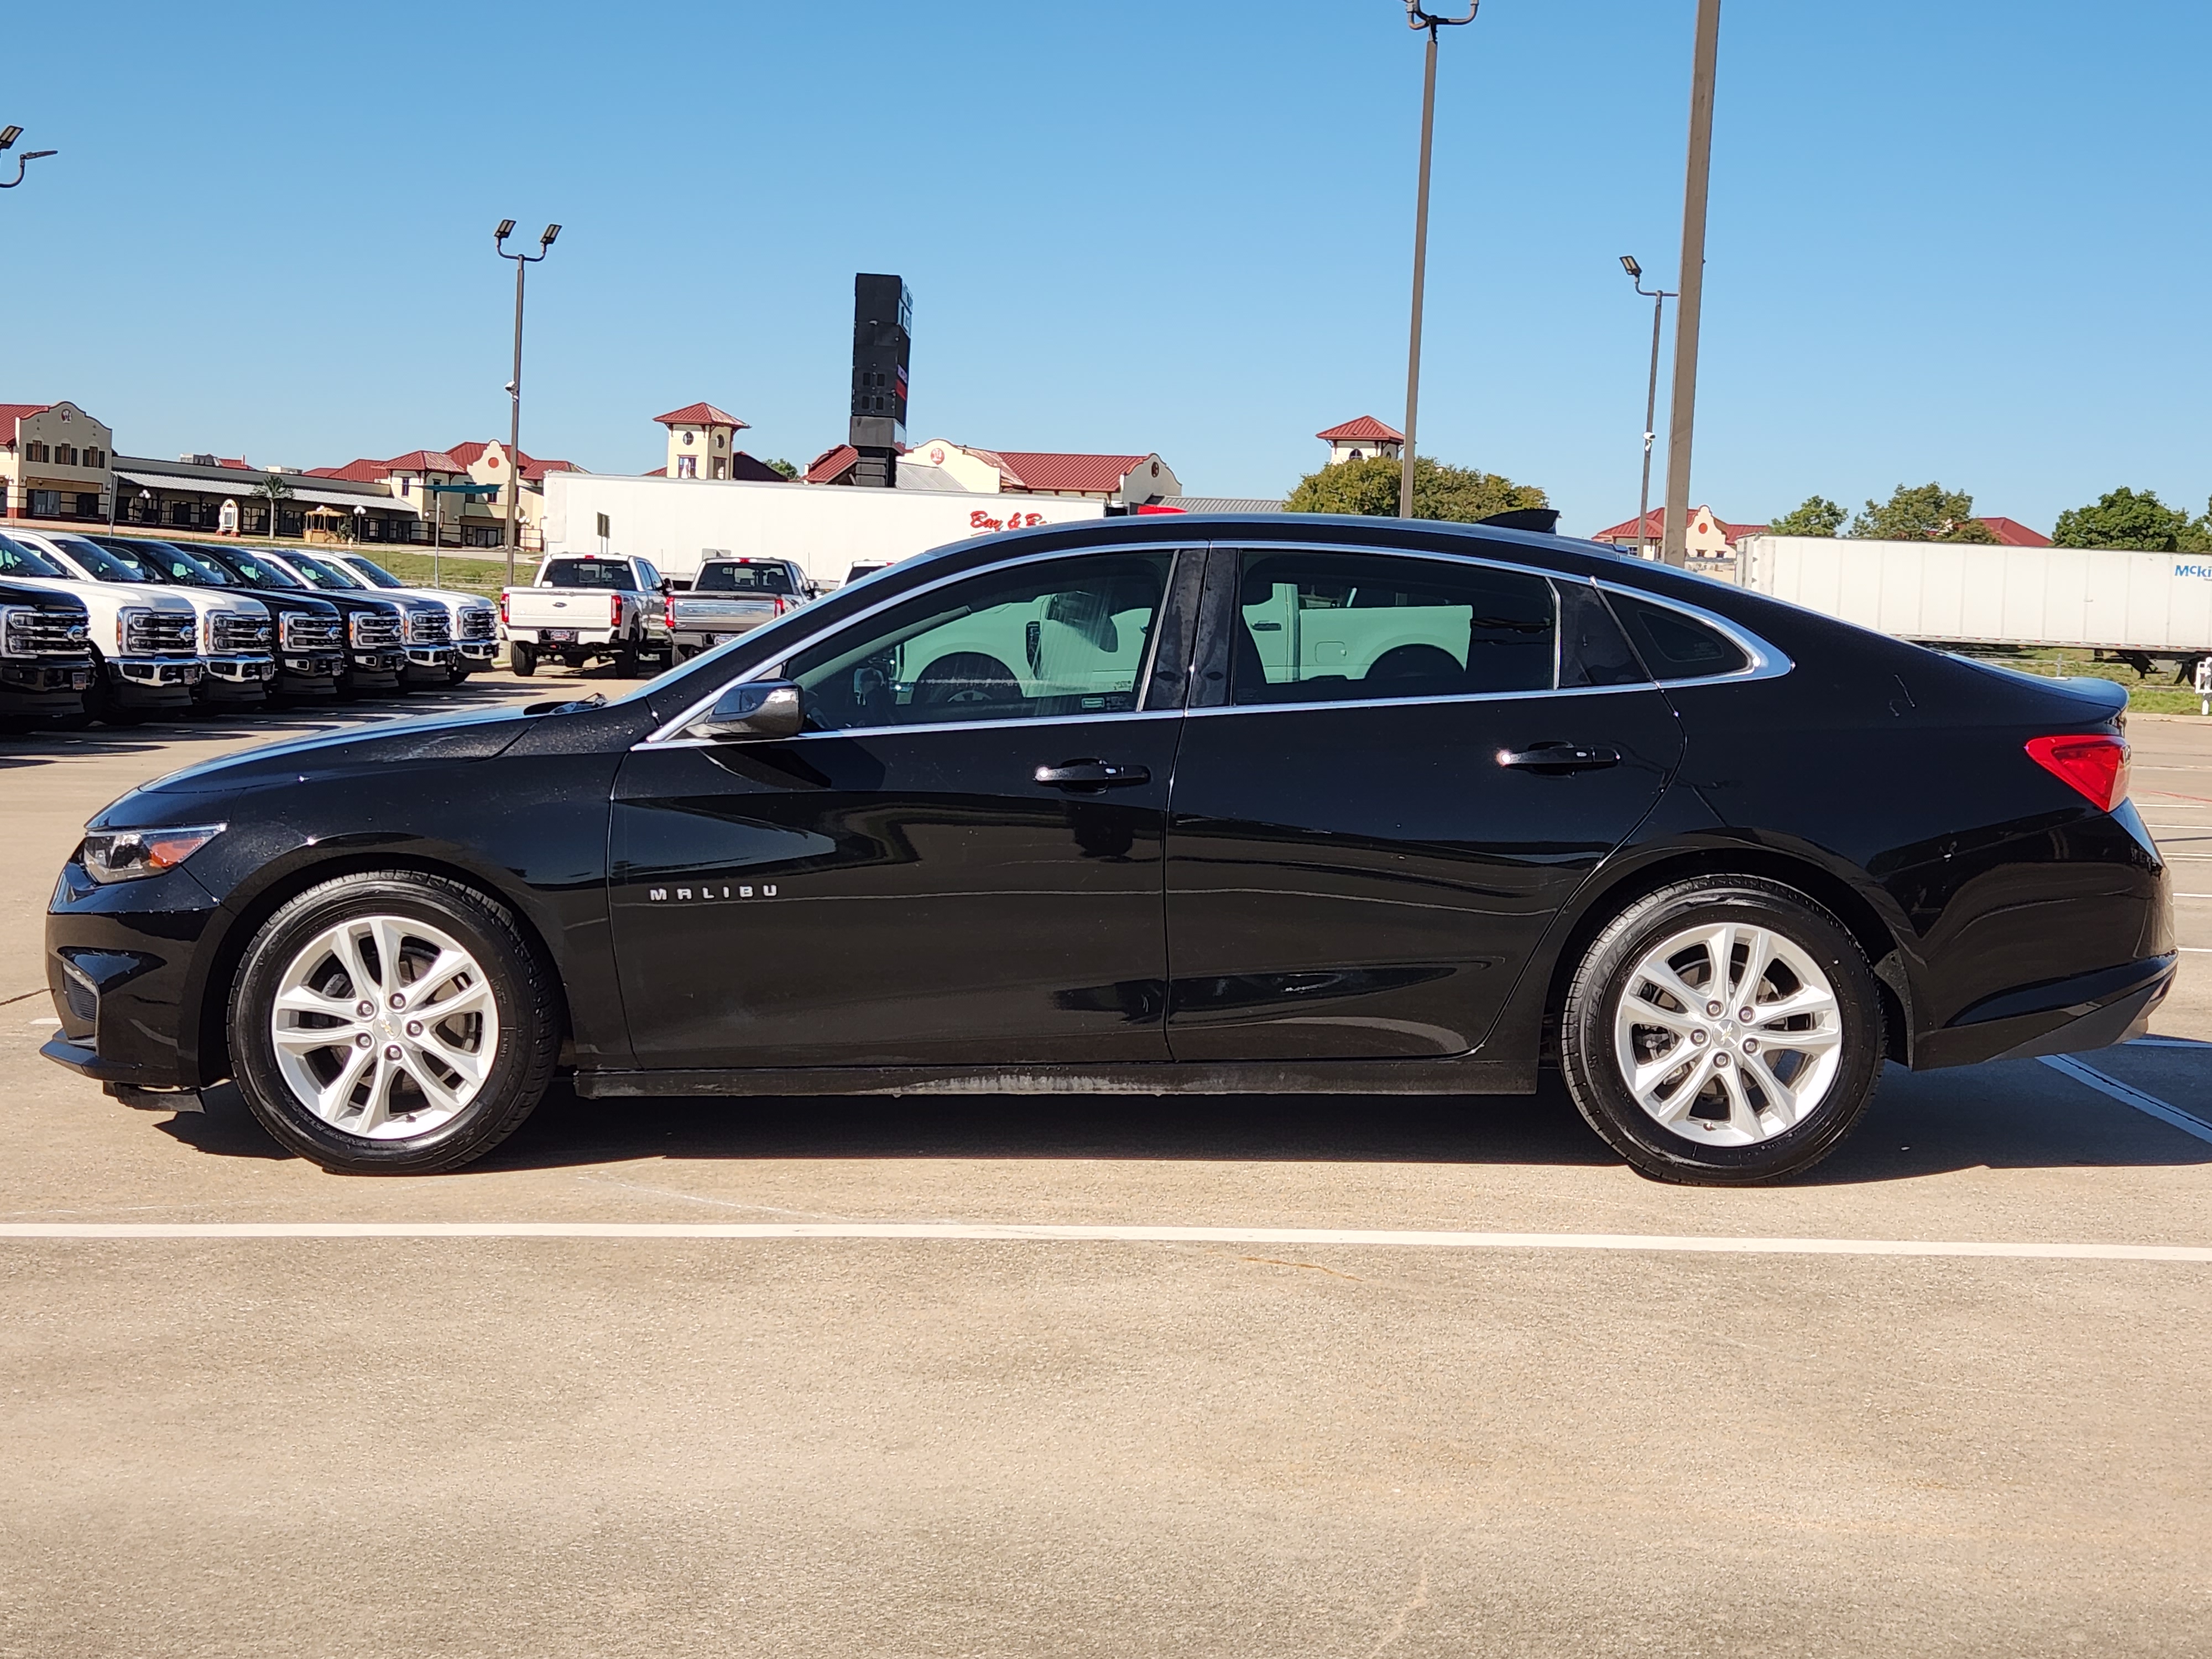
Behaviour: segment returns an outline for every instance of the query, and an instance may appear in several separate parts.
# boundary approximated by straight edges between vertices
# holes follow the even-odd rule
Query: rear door
[[[1582,880],[1632,831],[1656,801],[1681,754],[1678,726],[1592,585],[1470,558],[1253,547],[1213,550],[1208,568],[1193,702],[1176,768],[1168,829],[1169,1039],[1175,1059],[1188,1061],[1442,1056],[1478,1047],[1550,921]]]

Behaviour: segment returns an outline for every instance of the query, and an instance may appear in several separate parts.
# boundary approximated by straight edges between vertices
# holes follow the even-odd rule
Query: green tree
[[[2191,520],[2184,508],[2166,507],[2152,490],[2137,491],[2124,487],[2102,495],[2095,503],[2069,509],[2061,514],[2052,538],[2056,546],[2117,549],[2169,552],[2212,550],[2212,528],[2205,519]]]
[[[257,487],[256,493],[264,497],[269,504],[269,535],[272,540],[278,536],[278,509],[283,501],[291,497],[293,490],[279,474],[270,471]]]
[[[1540,488],[1516,483],[1499,475],[1443,464],[1421,455],[1414,460],[1414,517],[1455,522],[1474,522],[1501,512],[1548,506],[1547,495]],[[1286,499],[1286,511],[1395,517],[1398,508],[1401,464],[1395,459],[1378,457],[1331,465],[1304,477]]]
[[[1816,495],[1808,497],[1802,504],[1774,521],[1769,527],[1770,533],[1779,536],[1833,538],[1838,534],[1848,516],[1847,510],[1833,501]]]
[[[1993,532],[1973,517],[1973,499],[1969,494],[1948,490],[1937,482],[1917,487],[1899,486],[1887,504],[1868,500],[1848,532],[1852,538],[1869,539],[1990,544],[1997,540]]]
[[[799,475],[799,469],[787,459],[778,458],[766,461],[764,465],[787,480],[796,479]]]

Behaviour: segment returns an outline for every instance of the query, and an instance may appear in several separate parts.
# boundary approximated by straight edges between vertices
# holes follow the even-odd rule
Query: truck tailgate
[[[556,628],[562,627],[598,630],[620,626],[620,596],[604,589],[568,589],[547,587],[516,587],[505,590],[507,624],[510,629]]]
[[[725,594],[704,595],[694,593],[672,596],[670,617],[676,630],[725,633],[744,632],[773,620],[782,612],[774,595]]]

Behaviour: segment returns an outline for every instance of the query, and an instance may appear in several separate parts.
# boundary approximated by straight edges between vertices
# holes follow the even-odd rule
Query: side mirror
[[[772,740],[793,737],[800,732],[804,718],[800,687],[787,681],[754,681],[733,686],[726,690],[706,714],[690,723],[687,734],[717,741]]]

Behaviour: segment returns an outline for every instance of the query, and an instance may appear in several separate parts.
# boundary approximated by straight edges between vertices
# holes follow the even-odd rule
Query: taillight
[[[672,630],[676,625],[676,620],[673,598],[672,593],[664,597],[664,616],[666,627]]]
[[[619,629],[623,621],[623,602],[619,595],[611,594],[609,598],[610,610],[609,629]]]
[[[503,591],[500,596],[498,610],[499,619],[502,627],[507,626],[508,613],[507,595]]]
[[[776,596],[775,599],[775,614],[780,617],[787,612],[789,607],[787,600],[784,596]]]
[[[2070,786],[2101,811],[2112,812],[2127,799],[2130,784],[2129,749],[2125,740],[2109,735],[2039,736],[2026,744],[2027,753],[2039,764]]]

